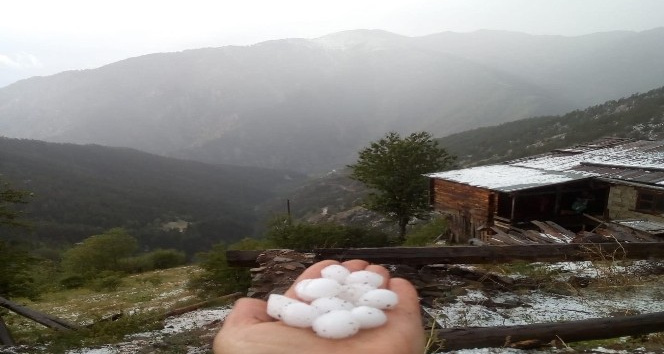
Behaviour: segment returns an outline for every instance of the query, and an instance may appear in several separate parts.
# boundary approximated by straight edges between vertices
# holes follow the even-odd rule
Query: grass
[[[32,346],[46,346],[48,353],[58,353],[76,347],[119,342],[126,334],[146,331],[162,327],[163,313],[171,309],[185,306],[198,301],[194,293],[186,289],[186,281],[201,270],[194,266],[182,267],[149,272],[125,277],[114,291],[98,292],[85,288],[58,291],[43,294],[39,300],[17,299],[12,300],[32,309],[55,316],[82,327],[81,331],[57,332],[10,312],[2,315],[17,343]],[[116,314],[124,315],[116,321],[100,321]]]

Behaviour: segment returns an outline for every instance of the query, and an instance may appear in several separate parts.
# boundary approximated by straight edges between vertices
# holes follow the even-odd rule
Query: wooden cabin
[[[471,238],[484,238],[492,232],[491,227],[510,228],[529,228],[532,220],[549,220],[573,231],[579,231],[585,228],[589,220],[584,214],[603,220],[608,220],[651,234],[664,236],[664,141],[640,141],[629,139],[607,138],[595,142],[499,164],[429,174],[430,180],[430,202],[434,209],[448,216],[453,241],[464,242]]]

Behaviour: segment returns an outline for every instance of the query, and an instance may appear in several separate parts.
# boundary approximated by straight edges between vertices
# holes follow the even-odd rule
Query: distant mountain
[[[174,247],[192,252],[205,249],[212,244],[222,241],[231,241],[252,235],[256,225],[265,221],[256,212],[255,206],[272,198],[279,189],[301,182],[303,176],[292,172],[268,170],[258,168],[214,165],[162,157],[126,148],[111,148],[95,145],[81,145],[49,143],[38,141],[0,138],[0,179],[11,183],[14,188],[32,191],[34,196],[25,207],[26,215],[33,228],[30,238],[55,245],[72,243],[109,228],[124,227],[139,237],[145,247]],[[170,225],[186,226],[181,232]]]
[[[163,155],[188,158],[207,162],[290,169],[306,172],[325,171],[354,161],[358,149],[391,130],[405,133],[425,129],[438,136],[539,115],[558,114],[663,85],[664,76],[664,28],[642,32],[615,32],[576,37],[536,36],[507,32],[485,31],[464,34],[448,33],[412,38],[381,31],[365,30],[342,32],[315,39],[288,39],[264,42],[252,46],[211,48],[136,57],[91,70],[65,72],[57,75],[24,80],[0,89],[0,135],[63,142],[125,146]]]
[[[488,164],[541,153],[555,149],[592,141],[602,137],[611,136],[641,139],[664,139],[664,87],[641,94],[635,94],[629,97],[610,101],[582,110],[577,110],[561,116],[548,116],[525,119],[496,126],[480,128],[448,136],[437,141],[450,152],[459,157],[459,163],[466,166]]]

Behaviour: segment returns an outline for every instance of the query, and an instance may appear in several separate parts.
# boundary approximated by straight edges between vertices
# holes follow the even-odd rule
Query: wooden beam
[[[43,313],[27,308],[11,301],[3,297],[0,297],[0,306],[4,307],[20,315],[53,329],[64,331],[72,330],[77,328],[76,326],[65,321]]]
[[[546,345],[552,341],[559,341],[570,342],[603,339],[646,334],[664,331],[664,312],[658,312],[649,314],[596,319],[551,323],[542,323],[527,325],[496,327],[477,327],[442,329],[437,331],[437,337],[442,343],[444,350],[455,350],[469,348],[500,347],[528,348]]]
[[[614,255],[621,259],[635,259],[664,258],[664,242],[652,243],[560,244],[546,244],[491,246],[408,247],[338,249],[334,248],[309,250],[304,252],[314,253],[317,260],[332,259],[341,261],[353,259],[363,259],[374,264],[393,264],[416,265],[441,264],[485,264],[506,263],[518,261],[545,262],[594,260],[599,253]],[[256,259],[263,251],[259,250],[253,251],[230,250],[226,253],[229,266],[241,267],[257,267]]]
[[[245,295],[241,292],[236,292],[231,294],[230,294],[219,297],[209,300],[197,303],[183,307],[171,310],[163,314],[163,318],[167,318],[172,316],[176,316],[197,310],[201,308],[227,304],[229,301],[233,301]]]
[[[0,317],[0,346],[4,345],[8,346],[12,346],[16,344],[15,343],[12,337],[10,332],[1,316]]]

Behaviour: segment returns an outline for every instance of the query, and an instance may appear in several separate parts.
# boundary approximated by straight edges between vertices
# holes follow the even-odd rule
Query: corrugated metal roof
[[[653,234],[657,234],[664,233],[664,223],[646,220],[618,220],[613,222],[630,228],[646,232]]]
[[[612,138],[605,138],[592,143],[579,145],[566,149],[555,150],[549,153],[520,159],[500,164],[432,174],[428,176],[500,191],[513,191],[561,183],[591,177],[599,177],[616,181],[627,181],[660,186],[664,185],[664,141],[652,141]]]
[[[427,177],[442,179],[488,189],[505,192],[509,192],[568,182],[581,179],[588,178],[582,175],[555,171],[547,171],[508,165],[490,165],[430,174]]]

